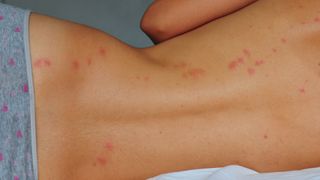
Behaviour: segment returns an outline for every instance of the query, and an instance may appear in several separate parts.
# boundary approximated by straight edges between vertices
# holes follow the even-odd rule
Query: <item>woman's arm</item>
[[[158,43],[171,38],[189,31],[206,23],[222,16],[226,15],[247,5],[257,0],[156,0],[149,8],[146,12],[141,22],[141,27],[144,32],[149,35],[152,40],[156,43]]]

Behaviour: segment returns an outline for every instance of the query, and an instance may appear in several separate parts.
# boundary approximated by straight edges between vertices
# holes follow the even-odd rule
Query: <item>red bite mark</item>
[[[240,57],[237,59],[237,63],[240,64],[244,64],[244,59]]]
[[[200,68],[192,68],[194,69],[189,69],[186,73],[187,75],[194,78],[198,78],[204,75],[205,74],[205,70]]]
[[[244,59],[240,57],[238,59],[233,61],[228,64],[229,71],[230,70],[236,70],[237,69],[239,65],[244,64]]]
[[[93,59],[89,58],[87,60],[87,64],[89,67],[92,63],[92,60]]]
[[[234,61],[230,62],[228,66],[229,70],[236,70],[239,64],[238,65],[238,61]]]
[[[18,138],[22,138],[23,136],[21,130],[18,130],[16,133],[16,137]]]
[[[146,76],[144,77],[144,81],[146,81],[146,82],[150,80],[150,77]]]
[[[8,110],[9,110],[7,105],[5,103],[2,107],[1,111],[4,112],[8,112]]]
[[[286,42],[287,44],[287,39],[285,38],[281,38],[281,42],[285,44]]]
[[[314,22],[319,23],[320,23],[320,18],[319,17],[315,17],[317,18],[314,18]]]
[[[80,66],[78,61],[74,61],[73,60],[72,65],[74,69],[79,69],[79,65]]]
[[[254,68],[248,68],[247,71],[250,76],[251,76],[255,75],[256,71]]]
[[[102,56],[106,56],[106,49],[101,47],[100,49],[99,47],[99,54]]]
[[[52,63],[51,62],[49,59],[43,58],[44,59],[39,59],[34,62],[34,67],[39,68],[46,67],[50,67]]]
[[[19,180],[19,176],[14,176],[14,180]]]
[[[266,133],[264,136],[264,139],[268,139],[268,135]]]
[[[28,85],[26,82],[23,86],[23,91],[24,93],[28,93],[29,90]]]
[[[3,155],[4,154],[0,153],[0,161],[3,161],[4,159]]]
[[[299,88],[299,92],[302,94],[305,94],[306,92],[305,88]]]
[[[113,151],[114,147],[112,143],[108,142],[106,142],[105,147],[107,150],[112,151]]]
[[[248,57],[252,56],[251,55],[251,53],[249,49],[243,49],[244,56],[245,55]]]
[[[4,17],[2,16],[0,16],[0,21],[4,19]]]
[[[45,66],[51,66],[51,61],[47,60],[44,60],[43,62]]]
[[[264,64],[266,62],[262,60],[258,60],[255,62],[255,66],[260,66]]]
[[[101,157],[97,157],[97,161],[100,165],[105,166],[107,162],[107,160],[105,158]]]
[[[272,48],[272,52],[275,53],[279,52],[278,51],[276,48]]]

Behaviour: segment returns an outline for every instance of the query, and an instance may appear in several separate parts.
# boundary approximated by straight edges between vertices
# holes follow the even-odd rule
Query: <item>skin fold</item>
[[[320,166],[320,150],[319,140],[320,128],[320,50],[320,0],[261,0],[237,12],[206,24],[194,30],[149,48],[138,49],[131,47],[100,31],[86,26],[33,13],[30,20],[30,41],[35,89],[39,175],[40,179],[144,179],[163,173],[189,169],[215,167],[237,164],[262,172],[293,170]]]

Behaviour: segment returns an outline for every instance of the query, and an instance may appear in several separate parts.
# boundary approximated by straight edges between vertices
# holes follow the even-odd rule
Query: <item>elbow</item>
[[[169,29],[169,25],[165,22],[163,20],[159,20],[158,18],[146,15],[145,15],[142,20],[140,24],[140,26],[143,32],[147,34],[155,43],[161,42],[170,38],[171,36]]]

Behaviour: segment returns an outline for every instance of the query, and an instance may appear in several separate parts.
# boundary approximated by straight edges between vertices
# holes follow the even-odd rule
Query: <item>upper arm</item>
[[[202,25],[208,22],[232,12],[243,7],[257,0],[182,0],[156,0],[149,8],[146,12],[142,20],[141,25],[142,29],[156,42],[160,42],[171,38],[177,35],[184,33]]]

